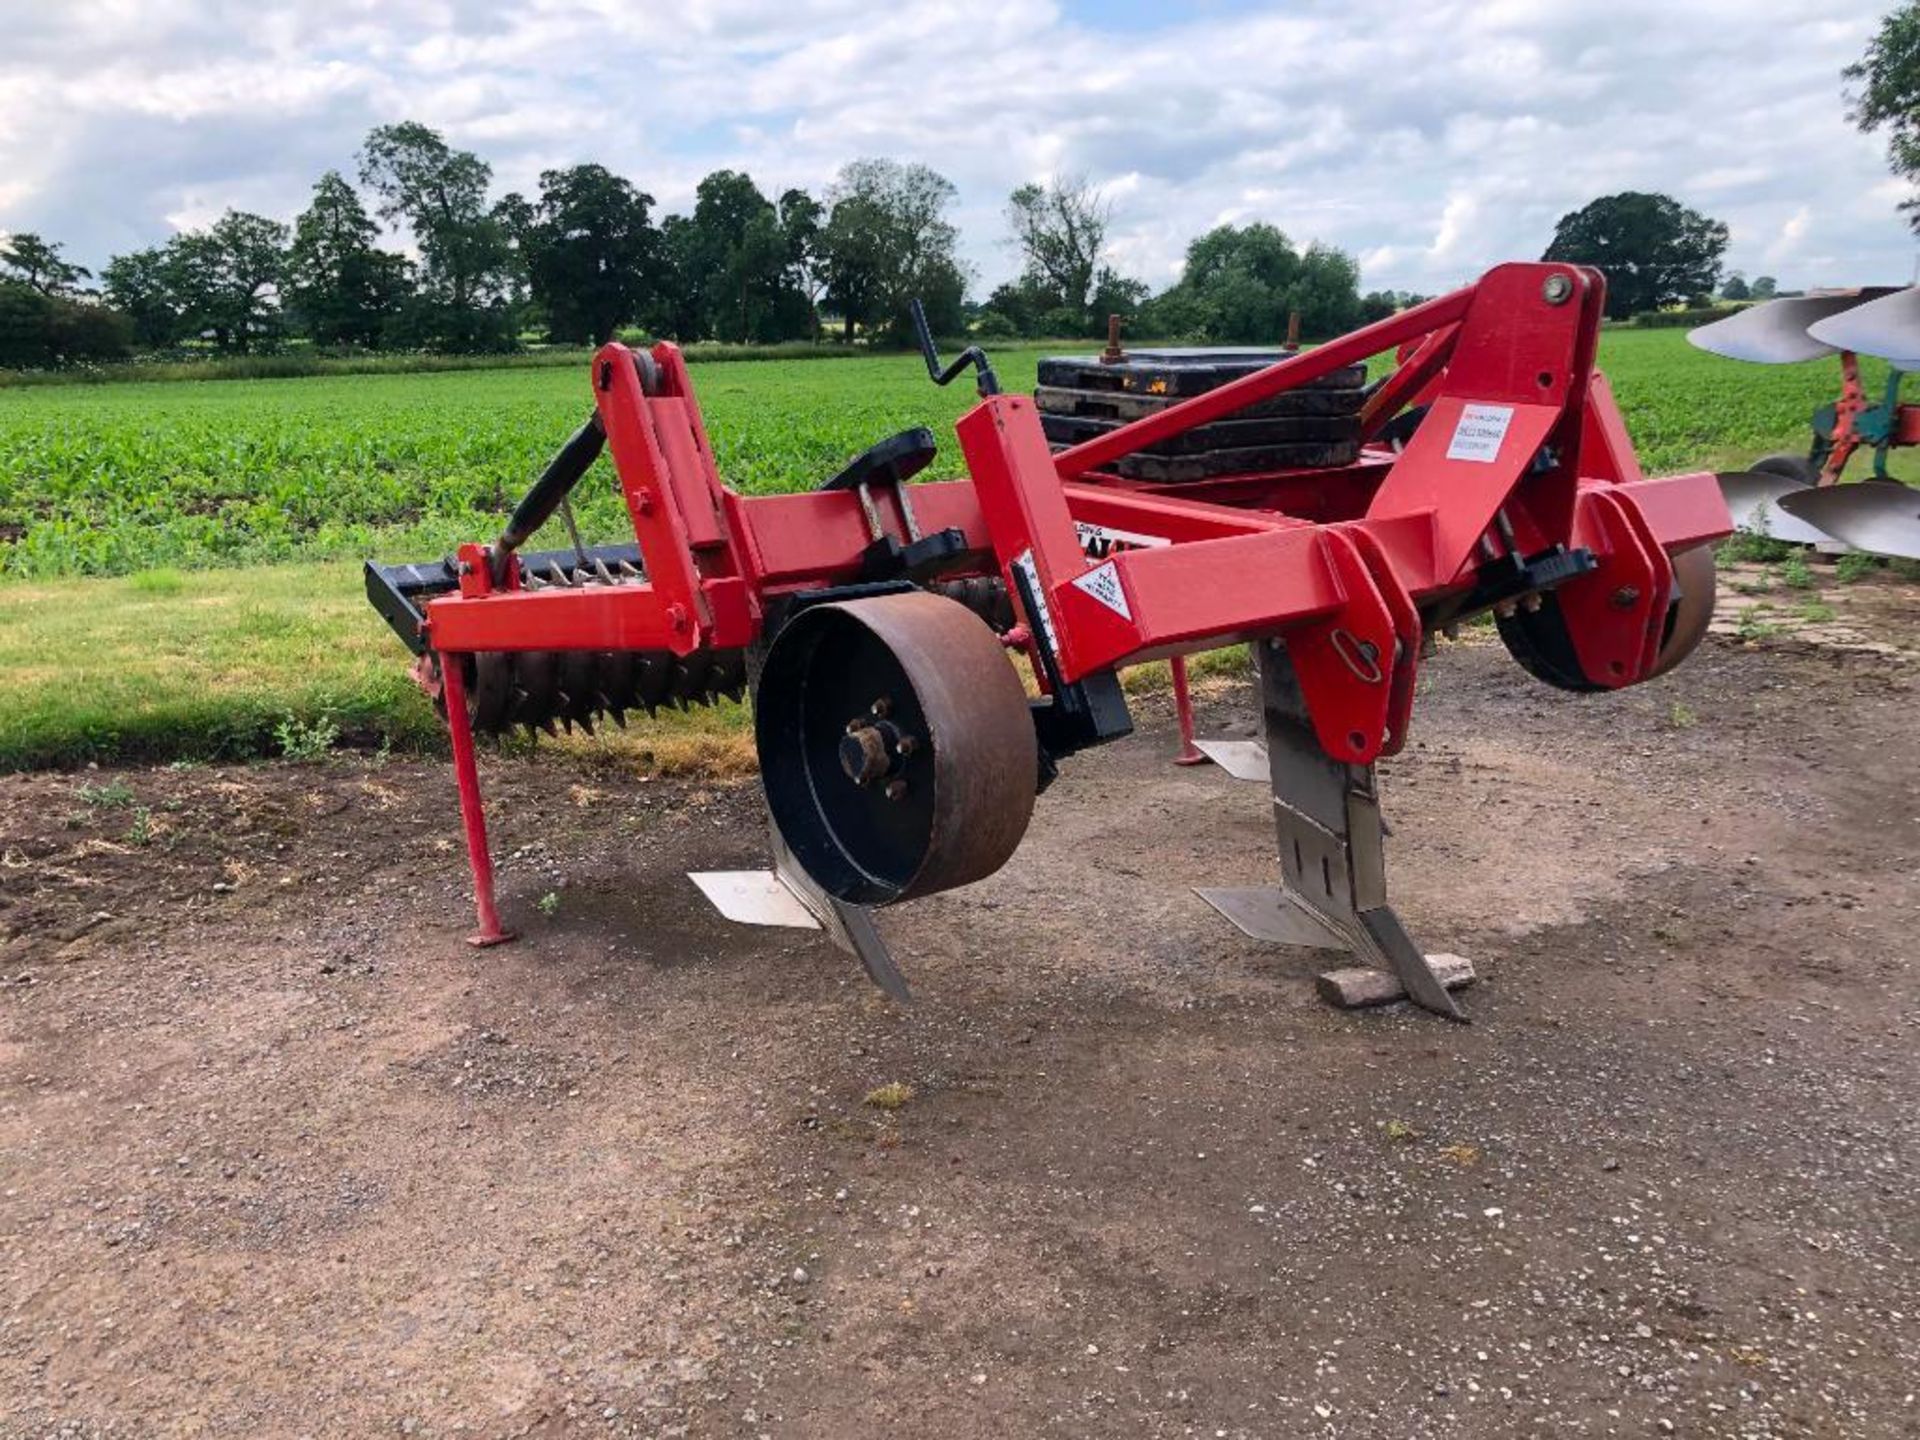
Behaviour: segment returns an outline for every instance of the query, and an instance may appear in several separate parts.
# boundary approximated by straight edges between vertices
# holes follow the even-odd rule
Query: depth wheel
[[[1555,595],[1543,594],[1537,611],[1518,610],[1508,617],[1495,617],[1499,635],[1516,661],[1533,676],[1554,687],[1576,693],[1594,693],[1609,688],[1590,679],[1582,669]],[[1705,636],[1716,606],[1717,583],[1712,546],[1702,545],[1670,556],[1674,574],[1674,595],[1667,613],[1660,651],[1646,679],[1667,673],[1694,651]]]
[[[1677,597],[1670,607],[1661,648],[1650,676],[1666,674],[1694,651],[1706,634],[1716,606],[1717,580],[1712,546],[1708,543],[1671,556]]]
[[[755,728],[762,780],[775,823],[797,862],[826,893],[848,902],[879,906],[964,885],[993,873],[1014,853],[1028,825],[1037,789],[1038,753],[1027,697],[1003,648],[987,624],[962,604],[924,591],[816,605],[800,612],[776,634],[761,672],[755,704]]]

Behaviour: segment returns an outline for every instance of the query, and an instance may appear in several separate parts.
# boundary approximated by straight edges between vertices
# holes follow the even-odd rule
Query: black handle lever
[[[983,397],[1001,393],[999,385],[986,353],[978,346],[968,346],[943,371],[921,301],[916,297],[909,302],[916,335],[930,376],[937,385],[946,386],[971,364],[977,371],[977,393]]]

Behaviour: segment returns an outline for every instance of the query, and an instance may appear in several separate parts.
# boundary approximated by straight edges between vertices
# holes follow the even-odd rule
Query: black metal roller
[[[747,688],[746,656],[744,651],[725,651],[716,653],[710,685],[714,693],[736,701],[744,698]]]
[[[514,694],[514,679],[511,658],[503,652],[483,652],[473,655],[468,691],[470,720],[474,728],[482,733],[496,733],[506,728]]]
[[[683,660],[665,651],[564,651],[482,652],[473,656],[469,668],[469,716],[477,734],[498,734],[515,727],[554,733],[577,726],[591,734],[603,716],[624,727],[628,712],[644,707],[650,715],[663,703],[685,708],[743,696],[746,686],[745,652],[738,650],[700,652]]]
[[[642,652],[637,658],[637,697],[650,716],[662,705],[668,701],[675,668],[675,658],[668,652]]]
[[[589,651],[562,652],[560,660],[560,691],[559,718],[569,729],[577,723],[591,735],[593,717],[596,712],[599,687],[597,653]]]
[[[676,661],[673,667],[668,695],[675,707],[684,710],[691,704],[705,703],[709,696],[707,681],[712,669],[708,652],[697,651],[692,654]]]
[[[1037,786],[1037,743],[1025,693],[999,641],[978,615],[951,600],[925,592],[907,592],[805,608],[779,631],[766,654],[756,692],[755,729],[763,783],[775,822],[798,864],[830,895],[864,905],[886,904],[964,885],[993,873],[1014,853],[1029,823]]]
[[[637,670],[635,653],[630,651],[610,651],[599,654],[599,690],[598,701],[617,724],[624,728],[626,711],[636,706],[635,681]]]
[[[554,733],[554,722],[558,707],[559,676],[555,653],[548,651],[519,652],[513,657],[517,688],[515,705],[509,715],[510,723]]]

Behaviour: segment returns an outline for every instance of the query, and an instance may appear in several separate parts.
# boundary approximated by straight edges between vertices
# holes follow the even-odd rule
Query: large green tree
[[[536,206],[519,192],[510,192],[493,205],[489,215],[506,243],[506,262],[502,271],[502,282],[508,307],[516,315],[515,330],[525,328],[537,307],[533,301],[531,263],[533,243],[532,231],[537,217]]]
[[[167,245],[164,264],[165,282],[175,298],[187,334],[208,333],[219,351],[246,353],[278,329],[278,287],[284,277],[289,234],[287,225],[251,212],[229,211],[207,230],[182,233]]]
[[[0,278],[12,279],[47,298],[78,292],[82,281],[91,278],[91,271],[62,259],[63,246],[32,232],[19,232],[0,239]]]
[[[102,275],[108,302],[128,317],[139,344],[159,347],[199,335],[210,336],[218,350],[244,353],[278,333],[280,290],[286,276],[289,232],[286,225],[249,212],[229,211],[209,229],[179,233],[165,245],[111,258]]]
[[[1665,194],[1626,192],[1597,199],[1561,218],[1543,258],[1599,267],[1607,279],[1607,316],[1620,319],[1714,291],[1729,238],[1728,226],[1688,208]]]
[[[832,192],[832,209],[825,234],[829,297],[839,308],[850,336],[856,323],[877,327],[897,341],[911,337],[910,302],[918,297],[925,306],[930,325],[939,333],[956,334],[963,328],[967,273],[957,255],[957,231],[947,216],[958,194],[951,182],[927,166],[884,159],[860,159],[842,168]]]
[[[779,225],[785,239],[790,278],[805,302],[810,337],[818,341],[820,332],[819,302],[828,283],[825,241],[827,214],[825,206],[806,191],[796,188],[784,192],[778,202]]]
[[[1190,242],[1181,282],[1153,301],[1147,322],[1155,331],[1172,335],[1191,334],[1214,343],[1275,344],[1287,337],[1290,314],[1299,313],[1303,333],[1322,338],[1353,328],[1362,314],[1356,262],[1342,251],[1315,242],[1300,252],[1280,229],[1261,221],[1242,226],[1221,225]]]
[[[1886,131],[1889,163],[1895,174],[1913,183],[1920,183],[1920,0],[1907,0],[1883,18],[1861,61],[1847,68],[1849,117],[1865,132]],[[1914,229],[1920,230],[1920,199],[1910,199],[1901,205]]]
[[[103,289],[109,303],[131,321],[135,343],[148,349],[175,345],[185,334],[185,314],[174,285],[168,248],[151,247],[111,258],[102,272]]]
[[[648,325],[654,332],[685,341],[704,338],[707,334],[703,297],[699,291],[701,236],[688,215],[670,214],[661,222],[656,291],[646,311]]]
[[[653,290],[660,237],[648,218],[653,198],[595,163],[542,173],[541,195],[523,239],[534,300],[545,315],[550,339],[598,345],[638,316]]]
[[[698,315],[700,333],[731,341],[773,341],[806,335],[812,330],[811,310],[798,277],[791,235],[778,210],[746,173],[721,169],[700,181],[689,228],[676,234],[675,281],[687,290],[687,307]]]
[[[129,320],[117,311],[97,303],[44,292],[16,279],[0,277],[0,368],[42,368],[76,362],[119,358],[128,352],[133,337]]]
[[[1050,291],[1059,307],[1083,313],[1088,309],[1110,218],[1110,205],[1084,177],[1057,178],[1044,187],[1036,183],[1023,184],[1010,194],[1006,209],[1007,222],[1024,260],[1023,278],[1030,287]]]
[[[514,257],[507,230],[487,200],[492,169],[477,154],[451,147],[437,131],[411,121],[377,128],[370,133],[359,156],[360,178],[380,199],[379,213],[386,220],[406,223],[422,256],[422,292],[409,316],[410,337],[438,348],[462,350],[499,349],[513,342],[513,317],[508,301]]]
[[[887,221],[880,204],[861,195],[844,195],[833,203],[821,237],[822,259],[827,298],[841,318],[844,340],[852,342],[858,327],[867,324],[881,310],[887,286],[888,264]]]
[[[410,290],[409,264],[404,257],[376,248],[377,227],[354,190],[337,171],[327,171],[316,184],[311,203],[296,222],[287,264],[287,302],[302,330],[320,344],[376,345],[398,314]]]

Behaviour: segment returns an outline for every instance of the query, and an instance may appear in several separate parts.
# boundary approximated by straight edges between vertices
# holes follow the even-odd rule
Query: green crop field
[[[123,574],[160,566],[183,569],[307,558],[427,558],[464,539],[484,538],[560,442],[592,409],[587,366],[182,384],[144,384],[0,390],[0,535],[17,537],[0,551],[0,574],[21,578]],[[949,426],[972,398],[964,382],[940,391],[929,383],[917,356],[890,355],[829,360],[714,363],[698,366],[694,379],[720,466],[731,484],[748,491],[792,490],[818,483],[875,440],[914,424],[933,424],[948,440],[933,476],[961,473]],[[598,539],[632,538],[606,461],[575,497],[582,529]],[[1006,353],[1002,373],[1008,386],[1031,387],[1036,350]]]
[[[212,756],[273,752],[281,720],[417,744],[433,735],[423,706],[402,679],[405,655],[361,601],[354,567],[317,561],[429,559],[464,539],[484,538],[591,403],[584,366],[215,382],[0,389],[0,674],[0,768],[108,757]],[[944,442],[932,477],[961,473],[950,424],[972,399],[965,382],[937,391],[913,355],[824,360],[703,363],[692,373],[724,476],[743,491],[762,492],[811,487],[872,441],[912,424],[931,424]],[[1735,467],[1765,451],[1804,448],[1808,415],[1838,384],[1832,363],[1773,368],[1737,364],[1693,351],[1678,330],[1609,332],[1601,355],[1648,471]],[[589,540],[631,538],[605,461],[576,502]],[[995,348],[997,367],[1007,388],[1030,388],[1039,349]]]
[[[425,557],[460,539],[481,538],[590,405],[585,366],[251,381],[0,389],[0,541],[0,576],[23,579],[266,563],[300,558]],[[934,475],[960,473],[948,427],[972,397],[964,383],[937,391],[913,356],[891,355],[830,360],[712,363],[695,367],[695,381],[724,476],[750,493],[813,485],[870,442],[909,424],[931,424],[947,441]],[[1837,383],[1831,363],[1772,368],[1736,364],[1695,352],[1677,330],[1609,332],[1602,357],[1649,471],[1740,462],[1765,449],[1803,446],[1807,416]],[[583,486],[579,518],[596,539],[629,537],[611,480]],[[1038,350],[1015,348],[995,355],[1008,388],[1030,388]]]

